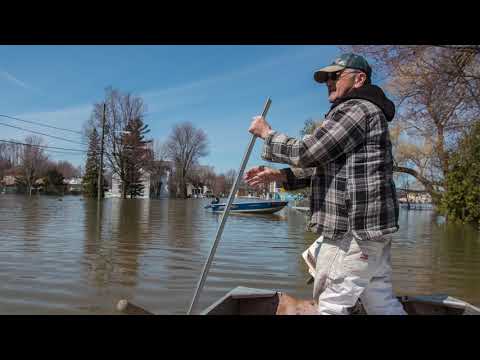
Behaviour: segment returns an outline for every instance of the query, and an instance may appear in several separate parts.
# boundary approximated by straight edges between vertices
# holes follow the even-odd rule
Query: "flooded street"
[[[96,201],[73,196],[62,198],[43,196],[0,195],[0,314],[115,314],[115,303],[122,298],[126,298],[156,313],[165,314],[186,314],[221,217],[203,209],[210,199],[170,200],[133,200],[105,199],[99,213]],[[293,295],[306,298],[311,297],[311,285],[306,285],[307,271],[300,254],[317,236],[305,232],[305,216],[289,207],[274,215],[231,215],[228,220],[197,309],[205,307],[236,286],[244,286],[285,291]],[[480,306],[480,233],[470,227],[441,224],[431,211],[400,211],[401,230],[394,235],[392,251],[395,291],[400,294],[420,294],[445,293]]]

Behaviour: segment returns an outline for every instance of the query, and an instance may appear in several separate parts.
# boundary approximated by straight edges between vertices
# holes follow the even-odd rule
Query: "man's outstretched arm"
[[[289,137],[286,135],[272,130],[266,121],[261,117],[255,117],[249,131],[265,140],[263,149],[262,158],[268,161],[280,163],[284,163],[301,168],[306,168],[323,166],[339,157],[340,156],[353,150],[364,141],[366,129],[366,120],[369,116],[368,110],[358,104],[352,104],[336,111],[332,119],[325,121],[323,126],[317,128],[313,135],[307,135],[301,140]]]
[[[287,190],[295,190],[304,188],[310,186],[311,178],[314,174],[315,168],[305,169],[295,168],[275,169],[263,166],[258,166],[249,169],[244,175],[244,179],[248,185],[256,187],[262,185],[268,184],[274,181],[282,184],[283,187]]]

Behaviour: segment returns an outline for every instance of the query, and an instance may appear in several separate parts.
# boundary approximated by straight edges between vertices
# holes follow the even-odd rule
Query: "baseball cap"
[[[363,71],[367,76],[370,80],[372,71],[370,66],[364,57],[351,53],[347,53],[341,55],[337,58],[329,65],[321,69],[317,70],[314,74],[314,78],[317,82],[322,83],[326,82],[328,78],[328,73],[337,72],[343,70],[347,68],[355,69]]]

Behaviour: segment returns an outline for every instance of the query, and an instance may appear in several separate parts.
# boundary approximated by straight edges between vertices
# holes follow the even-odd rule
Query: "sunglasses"
[[[345,72],[345,70],[341,70],[341,71],[329,73],[327,73],[327,80],[338,81],[342,76],[342,74],[354,74],[359,72],[357,71],[351,71]]]

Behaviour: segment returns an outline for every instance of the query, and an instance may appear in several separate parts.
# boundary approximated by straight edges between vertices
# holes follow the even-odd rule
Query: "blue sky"
[[[267,97],[272,99],[268,120],[274,129],[299,138],[299,131],[307,118],[322,118],[329,107],[326,89],[313,81],[313,71],[331,62],[340,52],[336,46],[98,46],[39,46],[0,46],[0,114],[72,129],[78,131],[89,117],[93,103],[102,100],[105,87],[110,86],[143,97],[147,106],[146,123],[150,126],[152,138],[164,141],[175,123],[189,121],[206,132],[209,139],[209,155],[201,160],[201,164],[214,166],[217,172],[238,168],[251,136],[247,131],[251,118],[260,113]],[[80,136],[44,128],[0,117],[0,122],[36,130],[80,142]],[[28,133],[0,125],[0,139],[15,139],[22,142]],[[51,153],[53,160],[68,160],[77,165],[84,165],[85,156]],[[248,166],[264,164],[260,157],[262,141],[258,139]],[[44,137],[48,145],[70,148],[81,148],[81,145]]]

